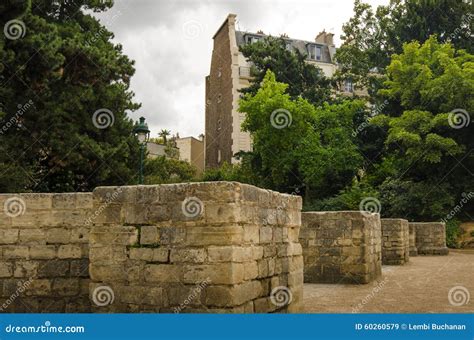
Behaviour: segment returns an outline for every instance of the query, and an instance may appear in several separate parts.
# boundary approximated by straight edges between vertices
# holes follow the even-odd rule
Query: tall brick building
[[[212,55],[210,73],[206,78],[205,143],[205,160],[206,168],[218,167],[225,162],[235,163],[234,155],[240,151],[250,151],[252,147],[251,139],[248,133],[241,131],[241,125],[244,119],[244,114],[238,112],[238,100],[240,96],[239,89],[249,86],[250,74],[250,66],[243,55],[239,50],[239,46],[257,41],[264,38],[265,34],[238,31],[235,27],[236,15],[230,13],[214,36],[214,45]],[[314,42],[285,38],[288,48],[296,49],[307,55],[307,61],[316,65],[321,68],[326,76],[331,77],[337,69],[334,61],[335,47],[332,33],[327,33],[323,31],[316,38]]]

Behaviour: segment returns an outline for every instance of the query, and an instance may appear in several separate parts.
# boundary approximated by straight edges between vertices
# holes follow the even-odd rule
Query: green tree
[[[255,174],[250,162],[251,158],[245,155],[241,158],[241,162],[237,164],[228,164],[226,161],[221,167],[217,168],[207,169],[201,176],[200,180],[205,181],[235,181],[255,185],[260,185],[258,178]]]
[[[433,178],[422,181],[416,181],[408,178],[404,179],[394,178],[388,177],[378,188],[382,211],[382,215],[386,217],[391,217],[404,218],[413,221],[428,221],[441,220],[452,208],[455,204],[455,200],[452,194],[450,193],[451,189],[449,183],[438,183],[437,179]]]
[[[335,105],[326,104],[318,109],[301,97],[294,99],[286,92],[288,85],[276,81],[274,73],[268,70],[260,88],[255,95],[247,94],[240,102],[240,111],[247,114],[242,126],[243,130],[250,132],[253,140],[253,151],[243,156],[251,159],[245,159],[252,166],[261,186],[285,192],[291,192],[298,188],[304,187],[304,194],[308,201],[315,196],[322,197],[333,195],[350,183],[361,163],[361,157],[351,135],[356,111],[365,108],[363,102],[354,101]]]
[[[472,1],[446,0],[392,0],[389,6],[385,6],[386,17],[381,20],[381,29],[387,31],[386,38],[388,46],[393,46],[395,53],[402,53],[404,42],[418,41],[422,43],[427,40],[430,36],[434,35],[438,36],[440,42],[450,42],[458,49],[465,49],[471,53],[474,53],[474,46],[472,42],[472,35],[474,32],[474,7]]]
[[[371,123],[387,129],[386,149],[383,162],[396,168],[396,177],[386,180],[397,184],[393,188],[399,187],[396,197],[390,204],[396,207],[393,211],[398,213],[405,211],[411,216],[438,218],[449,211],[450,207],[461,198],[463,193],[474,191],[471,170],[474,166],[474,127],[472,113],[474,109],[474,56],[462,50],[456,50],[449,44],[440,44],[434,36],[422,44],[415,42],[404,45],[403,53],[393,56],[391,63],[387,68],[387,79],[379,94],[392,103],[389,110],[373,119]],[[431,207],[419,207],[413,201],[423,202]],[[397,181],[402,181],[407,185],[402,185]],[[472,208],[464,213],[472,213]],[[427,196],[422,199],[416,195]]]
[[[300,53],[297,49],[289,50],[286,47],[286,43],[283,38],[267,37],[262,40],[254,43],[245,45],[240,48],[242,53],[252,65],[251,70],[252,78],[250,86],[243,89],[242,93],[256,94],[266,74],[267,70],[271,70],[279,82],[289,84],[287,90],[289,95],[294,99],[300,96],[306,99],[311,103],[318,106],[330,100],[331,90],[330,81],[324,75],[323,71],[318,67],[307,62],[306,55]]]
[[[379,7],[376,14],[369,4],[364,3],[359,0],[355,0],[354,7],[354,16],[346,23],[342,27],[343,34],[341,36],[343,43],[337,50],[336,57],[339,67],[335,75],[335,79],[339,81],[343,79],[351,79],[356,87],[368,89],[370,94],[373,94],[372,89],[379,81],[378,77],[373,74],[383,69],[388,63],[387,59],[391,53],[383,50],[383,38],[380,26],[380,17],[385,15],[386,11],[384,7]]]
[[[17,21],[11,36],[1,35],[0,54],[0,99],[3,114],[2,127],[7,126],[7,122],[15,122],[0,133],[0,169],[6,169],[8,176],[0,175],[0,189],[7,191],[88,191],[99,185],[114,185],[134,183],[139,155],[138,143],[131,134],[133,124],[126,114],[140,107],[133,100],[133,94],[129,89],[130,79],[134,72],[133,63],[122,52],[122,47],[111,42],[113,35],[89,13],[109,9],[113,1],[86,0],[76,1],[53,1],[33,0],[32,4],[24,1],[24,14],[12,17],[11,13],[17,13],[18,1],[3,2],[0,8],[0,22]],[[17,185],[9,185],[12,170],[26,175]]]
[[[146,160],[144,168],[145,184],[158,184],[171,183],[188,182],[194,179],[196,175],[197,169],[192,165],[187,162],[169,158],[162,156],[158,156],[158,157]]]
[[[364,101],[358,100],[347,100],[337,104],[326,104],[322,107],[316,109],[314,121],[312,125],[313,130],[317,137],[317,143],[311,142],[314,144],[307,149],[305,154],[298,155],[301,157],[299,161],[308,183],[313,189],[313,198],[324,198],[333,196],[350,184],[357,174],[363,163],[363,158],[357,145],[356,139],[352,135],[354,125],[357,117],[366,111],[366,106]],[[308,140],[302,140],[306,143]]]
[[[167,145],[167,137],[171,135],[171,131],[166,129],[162,129],[159,133],[158,135],[163,139],[163,144]]]
[[[361,201],[368,197],[378,197],[379,195],[377,191],[366,183],[354,180],[351,184],[342,190],[336,195],[331,197],[319,200],[315,200],[308,202],[304,202],[304,210],[309,211],[326,211],[349,210],[359,210]]]
[[[354,15],[343,25],[342,44],[335,55],[340,67],[341,77],[350,77],[361,86],[378,89],[380,78],[372,74],[373,70],[383,74],[385,67],[390,64],[391,55],[395,53],[402,53],[404,43],[414,41],[424,42],[432,35],[437,35],[440,42],[451,42],[457,49],[466,49],[469,53],[474,53],[474,46],[471,38],[474,31],[474,16],[472,2],[456,0],[391,0],[388,6],[379,6],[374,10],[370,5],[358,0],[354,1]]]

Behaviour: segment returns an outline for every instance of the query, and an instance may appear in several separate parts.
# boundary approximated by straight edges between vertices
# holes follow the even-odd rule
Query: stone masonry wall
[[[401,219],[381,219],[382,235],[382,264],[391,265],[402,265],[409,261],[409,224],[407,220]]]
[[[415,225],[414,225],[411,223],[409,223],[409,256],[413,257],[418,255],[418,250],[416,246],[416,230]]]
[[[20,194],[16,195],[0,194],[0,312],[90,312],[88,260],[88,244],[89,228],[86,222],[93,204],[92,193],[75,193],[71,194]]]
[[[446,245],[446,230],[445,223],[439,222],[414,222],[409,224],[415,228],[416,242],[416,246],[419,254],[424,255],[447,255],[449,251]]]
[[[230,182],[161,185],[157,186],[101,187],[94,190],[94,205],[96,210],[103,206],[107,197],[117,196],[113,203],[107,204],[95,221],[90,236],[90,272],[91,278],[90,295],[99,312],[215,312],[220,313],[287,312],[301,311],[303,280],[303,265],[302,250],[298,240],[301,218],[301,198],[260,189],[247,185]]]
[[[302,213],[302,226],[300,236],[300,242],[303,248],[304,266],[304,281],[311,283],[368,283],[377,278],[381,275],[381,226],[379,214],[372,214],[355,211],[340,211],[338,212],[308,212]]]

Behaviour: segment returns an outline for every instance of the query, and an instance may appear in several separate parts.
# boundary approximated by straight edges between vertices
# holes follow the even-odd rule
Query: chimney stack
[[[334,35],[333,33],[329,33],[324,30],[318,34],[315,39],[315,42],[325,44],[329,46],[334,46],[334,41],[333,39]]]
[[[329,54],[331,61],[333,61],[336,52],[336,48],[334,44],[334,34],[329,32],[329,33],[324,30],[318,34],[315,39],[316,44],[317,43],[325,44],[328,46]]]

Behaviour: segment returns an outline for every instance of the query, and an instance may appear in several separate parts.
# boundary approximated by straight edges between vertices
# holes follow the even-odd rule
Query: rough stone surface
[[[91,212],[93,200],[93,193],[74,193],[70,194],[0,194],[0,312],[36,313],[41,312],[91,312],[88,287],[90,281],[88,267],[89,247],[87,239],[90,227],[86,222]]]
[[[303,249],[304,265],[304,281],[310,283],[368,283],[381,276],[381,226],[379,214],[372,214],[355,211],[340,211],[338,212],[308,212],[302,213],[302,226],[299,239]]]
[[[447,255],[449,251],[446,245],[446,228],[445,223],[439,222],[414,222],[409,225],[415,228],[416,244],[418,254],[423,255]]]
[[[93,305],[94,311],[107,312],[203,312],[226,313],[281,312],[296,312],[301,311],[303,279],[303,259],[298,237],[301,221],[301,198],[260,189],[252,186],[230,182],[212,182],[151,186],[101,187],[94,190],[94,209],[98,210],[111,197],[115,197],[114,201],[107,205],[97,217],[89,236],[90,252],[90,296],[97,299],[107,297],[107,288],[113,292],[113,303],[102,306]],[[288,294],[288,304],[272,303],[272,294]]]
[[[402,265],[409,261],[409,224],[407,220],[401,219],[381,219],[382,235],[382,264],[391,265]]]
[[[297,312],[301,309],[303,280],[303,260],[298,238],[301,221],[301,198],[260,189],[247,185],[229,182],[213,182],[149,186],[99,187],[92,193],[0,195],[0,206],[6,206],[13,198],[21,205],[19,210],[0,210],[0,312],[183,312],[249,313],[258,312]],[[287,303],[280,304],[281,298],[286,293]]]
[[[409,256],[413,257],[418,255],[418,250],[416,244],[416,229],[414,224],[410,223],[409,224]]]

